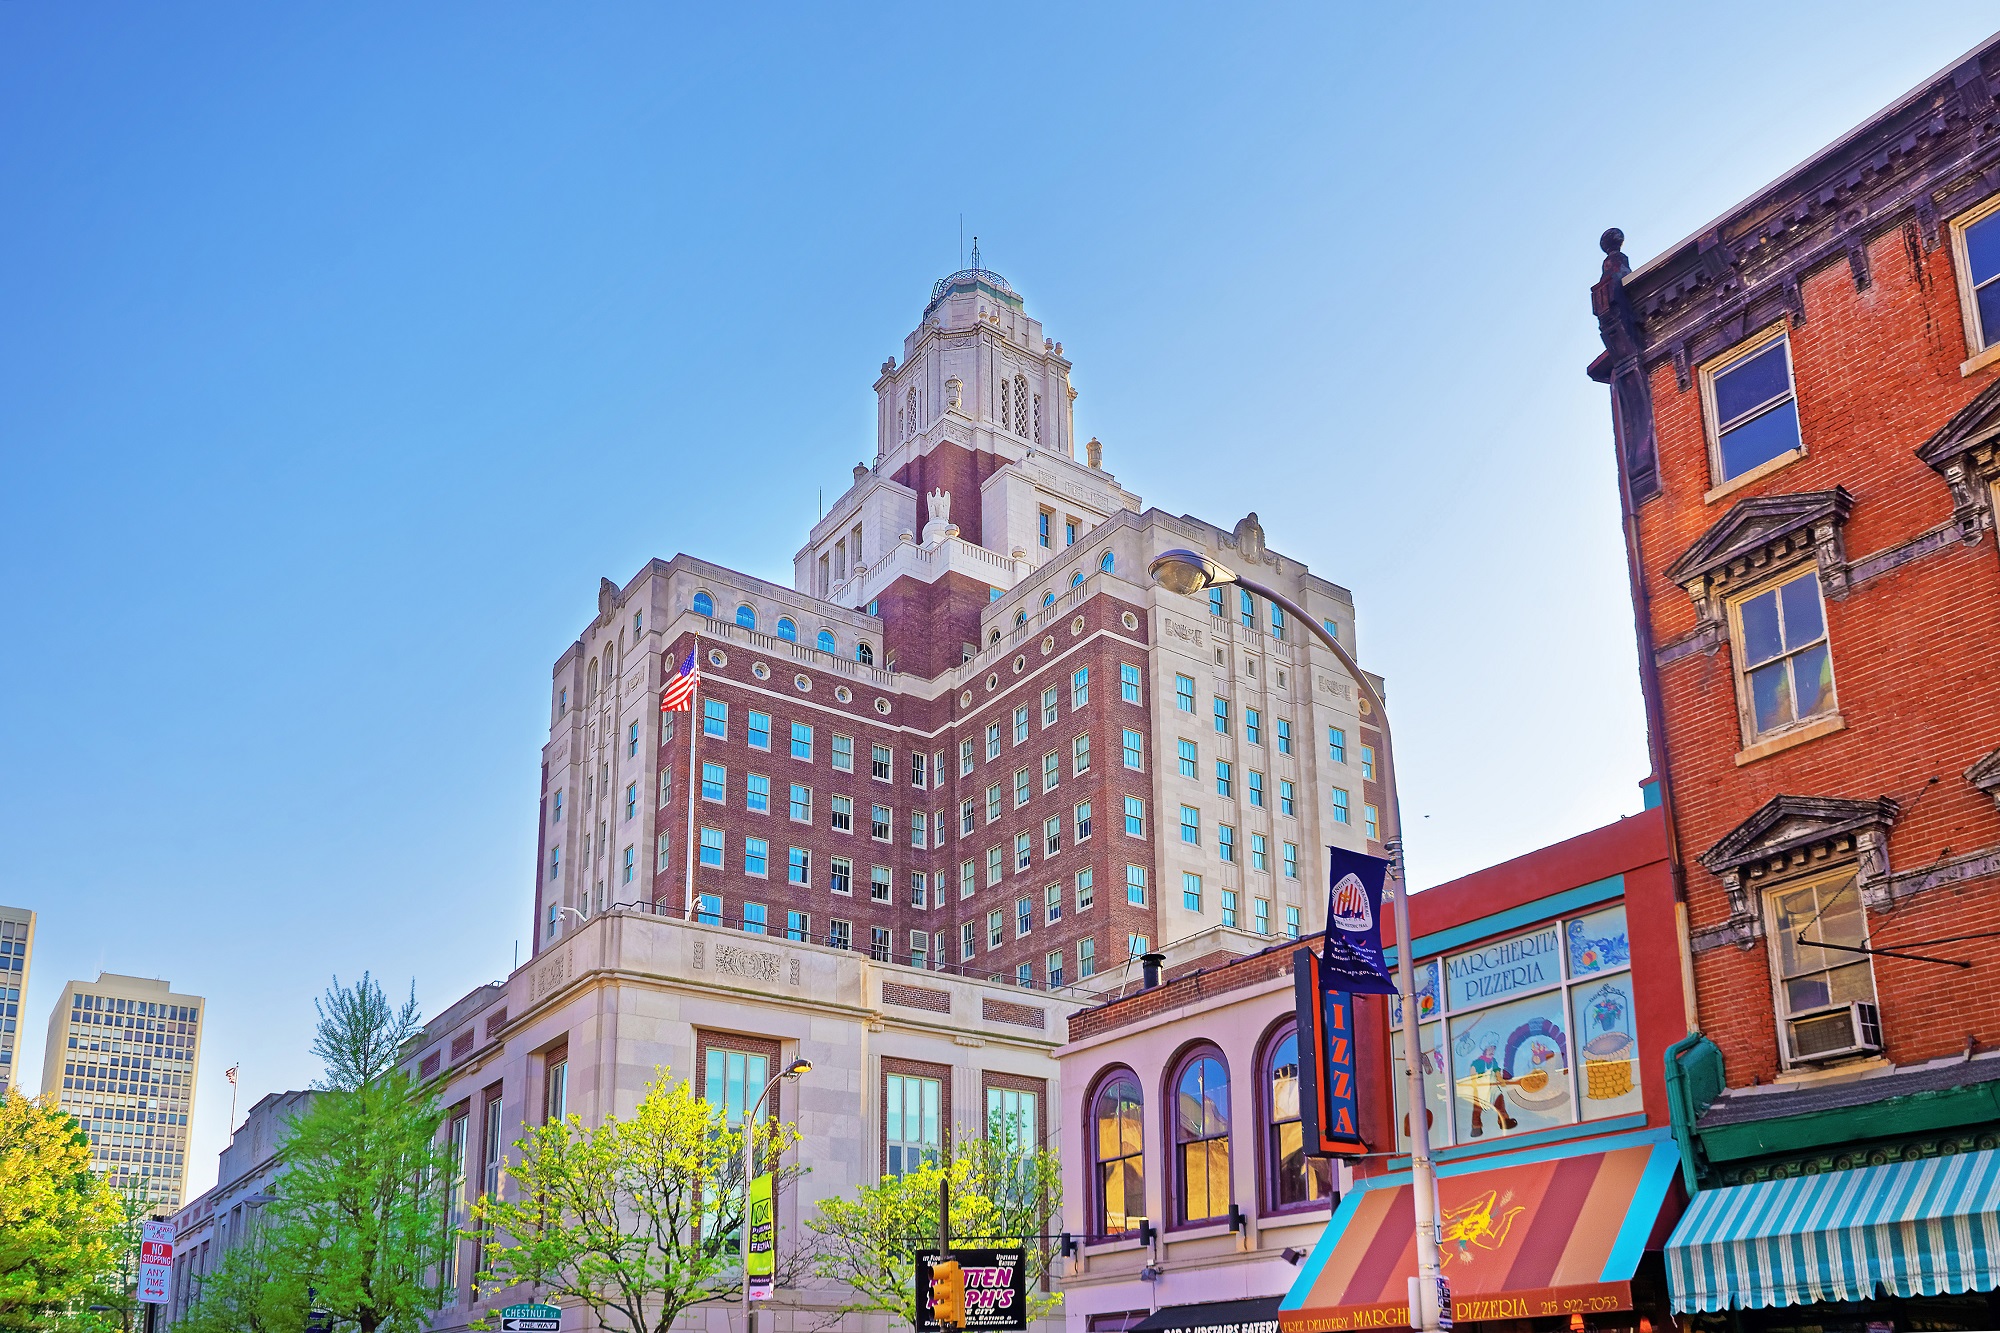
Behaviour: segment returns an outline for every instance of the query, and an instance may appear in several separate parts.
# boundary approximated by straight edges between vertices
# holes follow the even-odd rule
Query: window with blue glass
[[[777,636],[782,640],[789,642],[797,642],[797,628],[794,621],[786,617],[782,617],[777,621],[776,628]]]
[[[1702,379],[1714,443],[1714,478],[1720,484],[1800,447],[1801,440],[1787,337],[1781,332],[1753,343],[1748,349],[1731,353],[1725,361],[1703,368]]]
[[[1128,663],[1120,663],[1120,701],[1137,704],[1142,702],[1139,666]]]
[[[1254,630],[1257,626],[1257,618],[1255,600],[1253,596],[1247,589],[1239,588],[1239,618],[1242,626]]]
[[[752,773],[746,776],[746,810],[756,813],[768,813],[770,808],[770,781],[767,775]]]
[[[693,599],[693,610],[700,615],[712,617],[714,612],[713,600],[709,593],[702,591],[696,593]]]
[[[1190,779],[1198,779],[1198,746],[1194,741],[1181,739],[1177,741],[1178,757],[1178,767],[1180,776]]]
[[[769,750],[770,742],[771,720],[769,714],[750,710],[747,716],[748,743],[753,748]]]
[[[2000,209],[1989,203],[1984,211],[1955,229],[1963,287],[1967,293],[1970,350],[1977,351],[2000,342]]]
[[[818,650],[830,654],[836,652],[837,647],[835,637],[830,630],[823,629],[817,633],[816,646]]]
[[[749,875],[760,877],[767,877],[769,852],[767,839],[746,837],[745,842],[745,857],[744,872]]]
[[[723,830],[704,827],[699,830],[699,863],[706,867],[720,868],[723,863]]]
[[[703,731],[705,735],[727,739],[727,728],[728,706],[724,701],[713,699],[703,699]]]
[[[1745,724],[1745,741],[1779,732],[1795,724],[1833,711],[1835,701],[1833,673],[1817,568],[1735,603],[1739,653],[1739,692]]]
[[[739,626],[748,629],[756,629],[756,616],[754,610],[747,604],[740,604],[735,612],[735,623]]]
[[[726,771],[723,765],[703,762],[701,795],[703,800],[719,802],[726,800]]]

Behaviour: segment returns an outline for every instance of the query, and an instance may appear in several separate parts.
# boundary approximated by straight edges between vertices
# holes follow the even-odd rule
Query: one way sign
[[[501,1329],[508,1333],[560,1333],[562,1311],[560,1307],[546,1304],[522,1304],[505,1307],[501,1312]]]

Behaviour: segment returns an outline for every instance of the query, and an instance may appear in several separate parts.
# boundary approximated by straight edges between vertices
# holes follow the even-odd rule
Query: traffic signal
[[[964,1327],[966,1312],[964,1274],[960,1264],[954,1260],[946,1260],[935,1265],[931,1271],[931,1300],[933,1316],[939,1324],[948,1327]]]

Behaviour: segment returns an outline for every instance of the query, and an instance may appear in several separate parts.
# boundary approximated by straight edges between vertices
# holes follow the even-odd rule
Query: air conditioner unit
[[[1800,1062],[1823,1062],[1855,1055],[1879,1052],[1882,1048],[1879,1013],[1875,1004],[1859,1001],[1794,1017],[1787,1023],[1793,1059]]]

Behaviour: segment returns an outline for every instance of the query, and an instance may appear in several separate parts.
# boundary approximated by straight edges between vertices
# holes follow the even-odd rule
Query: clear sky
[[[1987,36],[1976,6],[1886,24],[1876,5],[1487,6],[818,6],[508,5],[0,5],[0,384],[0,899],[42,914],[21,1042],[34,1086],[49,1007],[65,980],[107,970],[162,976],[210,1001],[190,1184],[205,1189],[228,1128],[227,1065],[242,1062],[243,1103],[311,1079],[312,995],[367,968],[437,1009],[508,968],[528,921],[549,668],[594,612],[597,582],[683,550],[781,582],[817,508],[872,451],[872,379],[959,256],[960,221],[1074,360],[1079,436],[1103,439],[1107,467],[1151,504],[1228,524],[1256,509],[1273,546],[1355,591],[1362,660],[1389,679],[1415,879],[1431,884],[1634,811],[1646,765],[1604,391],[1587,380],[1599,231],[1618,224],[1641,263]]]

